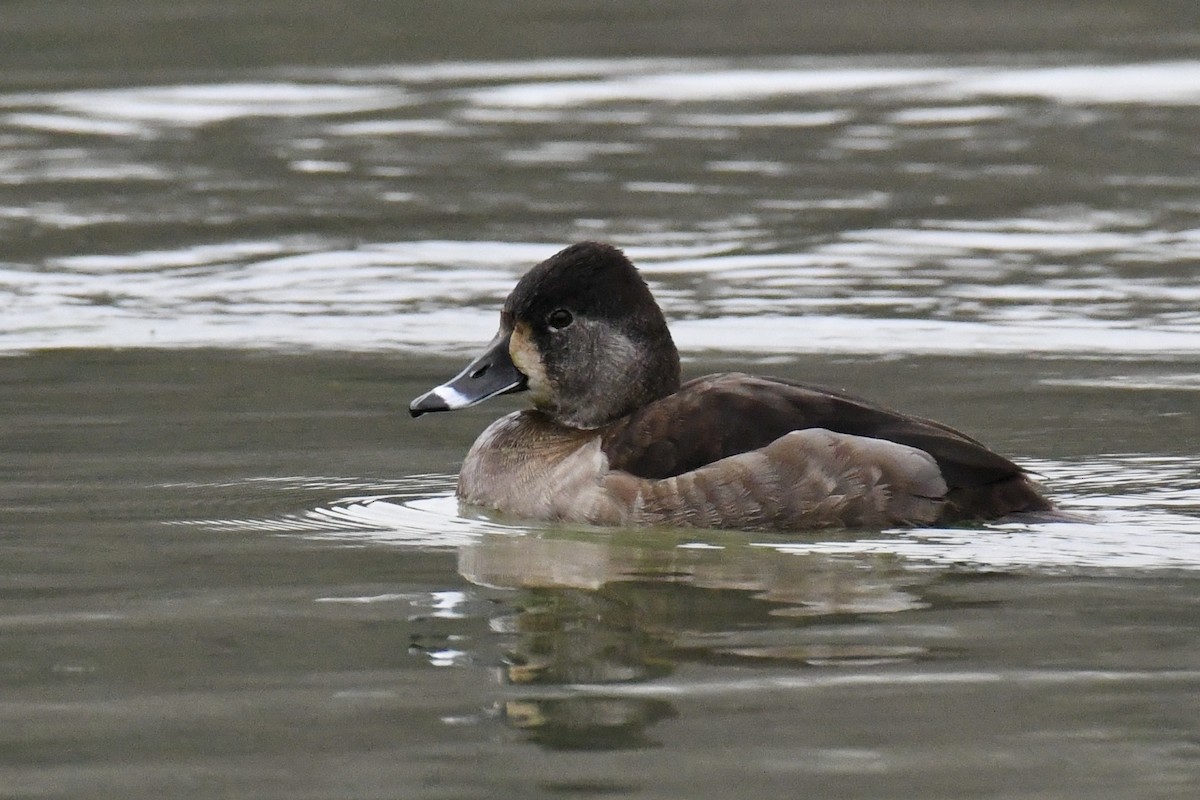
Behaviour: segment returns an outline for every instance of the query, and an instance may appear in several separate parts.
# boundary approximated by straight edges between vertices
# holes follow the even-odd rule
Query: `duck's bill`
[[[527,388],[526,376],[519,372],[513,363],[509,354],[510,333],[500,332],[483,353],[451,380],[430,390],[416,398],[410,403],[409,409],[413,418],[425,413],[453,410],[472,406],[499,395],[522,391]]]

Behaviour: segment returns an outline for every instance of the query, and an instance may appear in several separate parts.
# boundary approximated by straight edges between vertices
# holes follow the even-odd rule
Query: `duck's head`
[[[467,407],[498,395],[528,390],[534,406],[562,425],[583,429],[598,428],[678,389],[680,378],[679,357],[661,311],[635,267],[619,249],[602,243],[582,242],[564,249],[526,272],[508,297],[501,312],[499,331],[485,351],[451,380],[416,398],[410,405],[412,415]]]

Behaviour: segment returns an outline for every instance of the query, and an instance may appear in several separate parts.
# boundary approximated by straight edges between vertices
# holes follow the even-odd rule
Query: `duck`
[[[457,479],[457,497],[466,505],[516,518],[586,525],[794,531],[904,527],[956,524],[1055,509],[1028,472],[969,436],[941,423],[896,411],[844,392],[793,381],[734,372],[706,375],[682,383],[679,354],[662,311],[637,268],[619,248],[600,242],[576,242],[528,270],[502,304],[498,332],[481,354],[453,378],[415,398],[408,407],[412,416],[467,408],[504,394],[526,392],[532,406],[503,416],[485,428],[468,451]]]

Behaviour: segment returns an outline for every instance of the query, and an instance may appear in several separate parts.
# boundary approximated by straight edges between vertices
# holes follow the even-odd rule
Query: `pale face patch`
[[[518,322],[511,334],[509,348],[509,355],[517,369],[526,376],[528,388],[533,404],[539,408],[551,403],[553,393],[546,372],[545,365],[537,348],[533,341],[530,328],[526,322]]]

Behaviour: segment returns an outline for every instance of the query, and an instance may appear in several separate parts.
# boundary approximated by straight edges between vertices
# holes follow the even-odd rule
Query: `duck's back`
[[[743,506],[771,502],[772,491],[784,493],[780,500],[812,494],[811,480],[826,481],[837,472],[845,485],[829,489],[836,498],[857,491],[866,499],[873,491],[910,497],[890,511],[877,498],[864,502],[860,524],[880,525],[994,518],[1017,512],[1050,510],[1052,505],[1017,465],[969,437],[945,425],[893,411],[846,394],[822,388],[736,373],[705,376],[684,384],[678,392],[646,406],[605,429],[602,444],[610,468],[673,490],[682,482],[689,485],[690,496],[678,502],[695,504],[706,491],[694,484],[697,477],[716,494],[736,484]],[[943,486],[939,492],[920,459],[911,458],[909,448],[925,455]],[[854,509],[848,505],[842,510],[847,522],[800,526],[813,527],[855,523]],[[828,435],[787,436],[794,431],[824,431]],[[917,503],[912,498],[927,498],[931,503]]]

